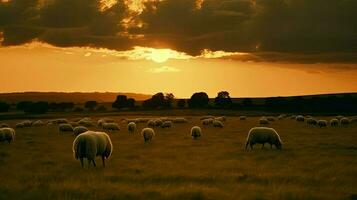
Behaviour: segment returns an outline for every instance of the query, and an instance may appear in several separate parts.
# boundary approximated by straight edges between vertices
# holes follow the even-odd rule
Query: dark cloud
[[[175,0],[153,1],[146,2],[144,11],[140,14],[134,14],[128,10],[124,0],[120,0],[112,7],[102,12],[98,0],[11,0],[6,3],[0,3],[0,29],[3,33],[3,40],[2,45],[19,45],[35,39],[58,46],[80,46],[103,47],[120,50],[129,49],[134,46],[167,47],[193,55],[198,55],[203,49],[220,50],[235,52],[250,52],[250,56],[244,59],[248,60],[272,62],[276,61],[310,63],[326,63],[333,62],[356,63],[357,43],[357,0],[204,0],[201,6],[197,6],[196,0]],[[122,21],[129,16],[144,25],[139,27],[127,27]],[[137,39],[136,34],[145,36]]]

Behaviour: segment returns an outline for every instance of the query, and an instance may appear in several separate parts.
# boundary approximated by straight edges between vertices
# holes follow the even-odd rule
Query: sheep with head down
[[[195,126],[191,128],[191,136],[193,139],[197,139],[201,137],[202,132],[200,127],[199,126]]]
[[[242,120],[246,120],[248,118],[245,116],[240,116],[240,118],[238,119]]]
[[[268,119],[265,117],[261,117],[259,121],[260,124],[263,125],[268,125],[269,123]]]
[[[147,124],[148,127],[155,127],[155,121],[151,119],[151,120],[148,121]]]
[[[116,123],[103,123],[102,125],[102,129],[105,131],[119,131],[120,129],[118,124]]]
[[[213,123],[213,127],[222,128],[224,127],[223,122],[218,120],[214,120]]]
[[[39,120],[36,121],[32,123],[32,127],[38,127],[46,125],[45,124],[43,121]]]
[[[271,116],[267,116],[269,117],[265,118],[269,121],[274,122],[275,120],[275,118]]]
[[[299,116],[296,116],[296,121],[300,122],[304,122],[305,121],[305,117],[301,115],[297,115]]]
[[[160,127],[163,123],[164,122],[160,119],[155,119],[154,122],[156,127]]]
[[[88,131],[81,134],[76,137],[73,143],[72,149],[74,156],[74,158],[78,160],[79,159],[81,163],[81,166],[84,167],[83,159],[86,158],[88,161],[88,165],[89,167],[91,162],[95,168],[96,164],[95,159],[99,155],[102,159],[102,163],[104,168],[106,159],[108,159],[112,153],[113,147],[111,140],[108,134],[101,132]]]
[[[339,126],[339,120],[335,118],[330,120],[330,125],[331,127],[335,127]]]
[[[150,142],[155,135],[155,131],[151,128],[144,128],[143,130],[142,128],[141,135],[143,136],[145,144],[147,142]]]
[[[88,131],[88,129],[86,127],[82,126],[78,126],[74,128],[73,131],[74,136],[76,136],[80,135],[80,134]]]
[[[312,126],[317,125],[317,120],[313,118],[308,118],[307,117],[306,122],[308,125],[314,125]]]
[[[327,121],[325,120],[318,120],[318,125],[320,128],[325,127],[327,127]]]
[[[13,128],[9,128],[5,127],[6,128],[0,128],[0,142],[2,142],[6,141],[10,144],[15,138],[15,130]]]
[[[68,124],[59,124],[58,129],[59,127],[59,132],[73,132],[73,126],[72,125],[67,123]]]
[[[350,120],[348,118],[344,117],[340,119],[340,122],[341,126],[345,126],[350,124]]]
[[[250,130],[247,137],[245,148],[247,151],[248,146],[248,144],[252,150],[255,144],[262,144],[262,148],[263,148],[265,143],[267,143],[271,145],[271,149],[274,144],[277,149],[282,149],[282,142],[278,133],[273,128],[261,127],[255,127],[251,129]]]
[[[136,127],[137,127],[135,122],[130,122],[129,124],[128,122],[127,129],[129,133],[134,133],[136,131]]]
[[[213,124],[213,120],[214,122],[213,118],[206,118],[208,119],[203,119],[202,122],[203,125],[209,125]]]
[[[226,117],[224,116],[220,116],[222,117],[217,117],[213,119],[216,120],[223,122],[226,121]]]
[[[161,124],[161,128],[171,128],[173,125],[172,121],[164,121],[162,125]]]

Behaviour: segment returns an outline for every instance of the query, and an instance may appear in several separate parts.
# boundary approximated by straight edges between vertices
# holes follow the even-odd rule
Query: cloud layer
[[[249,58],[245,55],[231,56],[241,60],[268,61],[307,62],[337,62],[357,63],[357,1],[353,0],[203,0],[143,0],[143,10],[136,12],[131,9],[126,0],[118,0],[103,10],[103,0],[10,0],[0,2],[0,27],[2,46],[21,45],[35,40],[62,47],[80,46],[104,48],[119,50],[129,50],[136,46],[141,46],[157,48],[170,48],[194,56],[200,55],[203,50],[234,52],[249,52]]]

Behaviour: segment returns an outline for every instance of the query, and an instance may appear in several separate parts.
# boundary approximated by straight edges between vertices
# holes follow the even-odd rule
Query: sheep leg
[[[253,150],[253,144],[250,144],[251,150]]]
[[[80,160],[82,168],[84,168],[83,158],[80,158]]]
[[[104,168],[105,166],[105,158],[102,154],[102,162]]]
[[[94,158],[92,161],[94,167],[96,167],[96,164]]]
[[[261,149],[264,149],[265,142],[264,144],[263,142]]]

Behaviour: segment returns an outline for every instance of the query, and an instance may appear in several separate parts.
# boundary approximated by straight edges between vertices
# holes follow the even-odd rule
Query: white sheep
[[[95,160],[96,156],[101,156],[102,160],[103,167],[105,167],[105,160],[109,158],[112,153],[113,147],[110,137],[106,133],[102,132],[87,131],[87,132],[81,134],[76,137],[73,143],[72,152],[73,150],[74,158],[78,160],[80,160],[82,167],[84,167],[83,160],[85,157],[88,161],[88,167],[92,161],[94,168],[96,164]]]
[[[60,119],[53,119],[48,121],[47,124],[49,123],[54,124],[64,124],[68,123],[68,120],[63,118],[58,118]]]
[[[269,123],[269,122],[266,117],[261,117],[259,121],[260,124],[263,125],[268,125]]]
[[[24,124],[20,122],[18,123],[16,123],[15,127],[18,128],[24,128]]]
[[[102,124],[102,129],[105,131],[119,131],[120,129],[118,124],[116,123],[106,123]]]
[[[213,123],[213,127],[223,128],[224,126],[222,122],[217,120],[214,120]]]
[[[144,128],[143,130],[142,128],[141,135],[143,136],[144,140],[145,143],[151,141],[152,139],[155,135],[155,131],[151,128]]]
[[[304,122],[305,121],[305,117],[301,115],[297,115],[299,116],[296,116],[296,120],[299,122]]]
[[[58,129],[59,127],[59,132],[72,132],[73,130],[73,126],[72,125],[67,123],[68,124],[59,124]]]
[[[211,115],[206,115],[208,116],[202,116],[200,119],[200,120],[209,119],[211,118],[212,119],[216,118],[215,117]]]
[[[269,143],[271,145],[271,149],[273,144],[278,149],[282,149],[282,143],[280,137],[277,132],[273,128],[261,127],[255,127],[251,129],[250,130],[247,137],[245,148],[247,151],[248,146],[248,144],[252,150],[253,148],[253,146],[258,143],[258,144],[262,144],[262,148],[263,148],[265,143]]]
[[[331,127],[335,127],[339,126],[339,120],[335,118],[334,118],[330,120],[330,125]]]
[[[92,118],[85,117],[87,118],[84,118],[77,122],[79,123],[77,124],[88,127],[94,126],[94,124],[91,119]]]
[[[267,116],[269,117],[265,118],[269,121],[274,122],[275,120],[275,118],[271,116]]]
[[[340,119],[340,122],[341,126],[344,125],[349,125],[350,124],[350,120],[348,118],[344,117]]]
[[[203,125],[209,125],[213,123],[213,119],[211,118],[207,118],[209,119],[203,119],[202,122]]]
[[[310,125],[317,125],[317,120],[313,118],[307,118],[306,121],[307,124]]]
[[[170,121],[166,121],[162,123],[164,124],[161,125],[161,128],[171,128],[173,125],[174,124]]]
[[[88,129],[86,127],[82,126],[78,126],[74,128],[73,131],[74,136],[77,136],[83,133],[88,131]]]
[[[101,118],[103,119],[99,119],[97,123],[98,127],[103,127],[101,126],[105,123],[114,123],[115,121],[115,120],[108,118]]]
[[[34,127],[38,127],[43,126],[46,124],[42,121],[40,120],[36,120],[38,121],[33,122],[32,126]]]
[[[201,128],[199,126],[195,126],[191,128],[191,137],[194,139],[199,139],[197,138],[201,137],[202,133]]]
[[[8,128],[11,127],[7,124],[6,123],[2,123],[1,125],[0,123],[0,128]]]
[[[325,120],[318,120],[318,124],[320,128],[325,127],[327,127],[327,121]]]
[[[213,119],[216,120],[223,122],[226,121],[226,117],[224,116],[220,116],[222,117],[217,117]]]
[[[150,127],[154,127],[155,125],[155,121],[154,120],[150,120],[147,122],[147,126]]]
[[[15,130],[12,128],[4,127],[6,128],[0,128],[0,142],[6,141],[10,144],[15,138]]]
[[[129,124],[128,122],[127,129],[129,133],[134,133],[136,131],[136,127],[137,127],[135,122],[130,122]]]
[[[155,119],[154,122],[156,124],[154,125],[158,127],[162,125],[163,121],[160,119]]]
[[[240,120],[246,120],[248,118],[245,116],[240,116]]]

